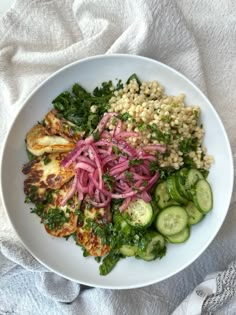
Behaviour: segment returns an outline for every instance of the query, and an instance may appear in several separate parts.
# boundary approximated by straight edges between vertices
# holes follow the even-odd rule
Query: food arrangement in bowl
[[[29,160],[23,167],[23,172],[26,176],[24,182],[25,202],[32,204],[31,211],[39,216],[48,233],[56,237],[73,238],[83,251],[83,256],[94,256],[99,263],[100,275],[108,275],[121,258],[132,257],[146,261],[152,261],[168,254],[168,243],[177,244],[188,241],[191,233],[191,226],[199,223],[213,207],[213,196],[210,182],[207,178],[213,160],[203,145],[204,129],[201,119],[201,112],[198,106],[186,106],[183,94],[176,96],[169,96],[164,93],[164,88],[156,81],[145,82],[140,80],[135,73],[124,82],[120,80],[103,82],[90,93],[76,82],[70,91],[64,91],[53,100],[53,108],[42,117],[38,117],[39,122],[26,133],[26,147]]]

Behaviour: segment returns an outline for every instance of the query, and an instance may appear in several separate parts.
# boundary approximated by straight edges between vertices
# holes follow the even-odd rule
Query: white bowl
[[[210,102],[196,86],[180,73],[169,67],[156,61],[142,57],[129,55],[105,55],[85,59],[69,65],[58,71],[34,90],[22,106],[10,129],[6,139],[2,159],[1,189],[4,205],[9,218],[16,232],[30,253],[45,266],[66,278],[91,286],[116,289],[124,289],[141,287],[161,281],[170,277],[184,269],[199,257],[212,241],[221,227],[227,213],[231,197],[233,185],[233,165],[231,149],[227,135],[220,119]],[[47,234],[38,217],[30,213],[30,206],[24,203],[23,182],[24,176],[21,172],[22,166],[27,160],[24,143],[26,133],[37,121],[42,119],[48,110],[52,107],[51,102],[58,94],[65,90],[70,89],[76,81],[90,90],[104,81],[117,78],[125,80],[135,72],[143,81],[158,80],[166,89],[166,93],[176,95],[180,93],[186,94],[186,101],[187,105],[196,104],[200,106],[202,119],[206,132],[205,141],[209,154],[214,155],[215,161],[210,171],[209,180],[212,186],[214,198],[214,208],[200,224],[192,227],[191,236],[186,243],[178,245],[168,245],[167,255],[162,259],[150,262],[146,262],[132,258],[127,258],[120,261],[110,274],[104,277],[99,275],[98,265],[92,257],[84,258],[81,249],[71,240],[67,240],[54,238]]]

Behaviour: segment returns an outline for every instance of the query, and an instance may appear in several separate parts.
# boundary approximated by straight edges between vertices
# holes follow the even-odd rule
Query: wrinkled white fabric
[[[63,66],[74,61],[88,56],[107,53],[127,53],[143,55],[163,62],[180,71],[193,81],[208,95],[221,117],[228,132],[234,155],[236,154],[236,91],[235,87],[236,81],[236,3],[232,0],[221,1],[193,0],[119,0],[17,0],[12,8],[0,20],[0,138],[2,139],[22,102],[35,87],[52,73]],[[86,288],[62,278],[46,270],[24,249],[9,224],[0,205],[0,314],[36,315],[41,314],[105,314],[109,315],[122,314],[157,314],[166,315],[171,313],[177,306],[205,277],[209,273],[224,269],[235,257],[236,232],[234,226],[236,219],[235,203],[236,199],[234,193],[230,211],[218,236],[200,258],[185,270],[166,281],[142,289],[119,291]],[[235,299],[226,305],[228,311],[223,314],[235,314]],[[182,314],[188,314],[183,306]]]

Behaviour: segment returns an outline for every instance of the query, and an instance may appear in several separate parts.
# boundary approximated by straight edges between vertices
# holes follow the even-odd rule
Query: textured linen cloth
[[[76,60],[92,55],[108,53],[127,53],[143,55],[163,62],[182,72],[206,93],[220,115],[228,133],[235,158],[236,150],[236,88],[236,3],[232,0],[178,0],[125,0],[121,1],[109,0],[18,0],[8,12],[0,20],[0,138],[3,138],[11,122],[27,95],[41,82],[59,68]],[[236,257],[236,234],[234,226],[236,221],[235,193],[225,222],[218,235],[206,251],[190,266],[180,273],[161,283],[140,289],[117,291],[89,288],[64,279],[45,269],[24,249],[8,222],[0,204],[0,314],[18,314],[22,315],[55,314],[102,314],[106,315],[125,314],[159,314],[163,315],[170,314],[175,310],[175,315],[220,314],[236,314],[235,282],[236,268],[233,261]],[[179,303],[187,296],[184,302],[176,309]]]

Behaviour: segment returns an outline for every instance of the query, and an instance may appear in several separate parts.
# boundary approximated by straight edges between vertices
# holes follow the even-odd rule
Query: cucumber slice
[[[182,231],[187,226],[188,222],[188,216],[184,208],[183,208],[179,206],[172,206],[167,208],[166,208],[160,212],[158,216],[156,221],[156,225],[155,225],[158,231],[162,234],[166,236],[169,236],[174,235]]]
[[[206,213],[210,211],[212,209],[213,205],[213,197],[211,187],[209,183],[205,180],[203,179],[199,179],[201,180],[198,180],[195,186],[195,191],[193,197],[193,199],[194,203],[199,210],[204,213]]]
[[[157,203],[160,208],[163,209],[169,206],[174,205],[178,205],[178,203],[174,200],[172,199],[168,190],[166,181],[159,184],[158,185],[155,190],[154,196]]]
[[[177,174],[176,181],[176,185],[177,189],[181,196],[187,199],[190,199],[191,197],[188,192],[185,185],[188,173],[188,169],[186,168],[182,168]]]
[[[120,253],[123,255],[128,257],[135,256],[137,252],[137,247],[129,245],[122,245],[120,249]]]
[[[193,202],[190,201],[186,206],[185,209],[188,215],[188,222],[191,226],[192,225],[196,224],[201,221],[204,216],[202,212],[200,212]]]
[[[149,240],[149,242],[147,246],[145,251],[141,250],[138,250],[138,257],[144,260],[149,261],[153,260],[158,257],[159,252],[165,247],[165,240],[163,236],[155,231],[149,231],[145,236],[145,238]]]
[[[187,204],[188,200],[180,195],[180,194],[177,188],[176,183],[176,177],[174,176],[170,176],[167,180],[167,187],[171,197],[176,201],[181,204]]]
[[[141,258],[142,260],[149,261],[155,260],[156,256],[155,258],[155,254],[148,254],[144,252],[145,253],[141,253],[141,251],[138,256],[138,258]]]
[[[142,228],[147,227],[152,223],[153,211],[151,204],[145,202],[141,199],[139,199],[135,201],[130,203],[126,211],[129,215],[127,222],[132,226],[140,227]]]
[[[204,178],[201,172],[196,169],[190,169],[187,176],[186,180],[186,184],[185,184],[187,192],[190,194],[192,200],[193,191],[192,189],[196,183],[199,179],[204,179]]]
[[[174,243],[176,244],[178,243],[182,243],[188,240],[190,236],[190,228],[188,227],[187,226],[184,230],[174,235],[170,236],[167,237],[167,239],[170,243]]]

